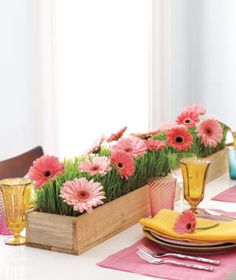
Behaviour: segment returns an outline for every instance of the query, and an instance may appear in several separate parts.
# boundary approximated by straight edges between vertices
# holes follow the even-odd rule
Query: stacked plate
[[[170,250],[179,252],[196,253],[200,253],[204,254],[213,253],[217,254],[218,253],[222,253],[234,248],[236,248],[236,243],[224,242],[208,242],[186,241],[173,239],[157,235],[156,233],[146,230],[144,230],[144,233],[147,238],[153,241],[163,247]]]

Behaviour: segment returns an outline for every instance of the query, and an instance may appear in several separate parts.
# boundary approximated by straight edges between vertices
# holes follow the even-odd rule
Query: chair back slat
[[[22,154],[12,158],[6,160],[0,161],[0,179],[7,178],[20,177],[24,177],[27,173],[34,160],[35,160],[40,157],[44,154],[43,150],[41,146],[38,146]]]

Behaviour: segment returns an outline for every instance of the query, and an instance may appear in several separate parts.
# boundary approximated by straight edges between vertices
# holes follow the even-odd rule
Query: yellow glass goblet
[[[0,181],[0,186],[3,196],[5,206],[5,210],[7,226],[10,228],[14,236],[6,240],[4,244],[13,245],[20,245],[25,244],[25,238],[20,235],[21,231],[25,228],[25,215],[28,211],[31,206],[31,192],[33,183],[30,179],[24,178],[10,178],[1,180]]]
[[[184,193],[184,197],[188,202],[193,212],[197,212],[197,207],[199,203],[203,200],[207,173],[208,169],[210,165],[210,161],[205,159],[197,158],[185,158],[180,160],[180,165],[183,177]]]
[[[189,207],[186,205],[185,207],[184,200],[183,182],[183,178],[182,173],[180,167],[180,160],[184,158],[197,158],[196,154],[192,153],[184,152],[180,152],[178,153],[174,153],[169,155],[168,160],[170,170],[172,177],[176,179],[176,182],[179,188],[180,194],[179,205],[179,209],[181,212],[185,209],[183,208]]]

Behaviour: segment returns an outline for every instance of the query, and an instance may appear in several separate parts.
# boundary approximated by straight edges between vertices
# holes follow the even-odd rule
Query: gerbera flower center
[[[90,197],[90,193],[86,190],[79,190],[77,194],[78,199],[82,200],[86,200]]]
[[[123,168],[123,164],[120,162],[119,161],[118,166],[119,168]]]
[[[130,153],[134,150],[130,147],[126,147],[128,148],[125,148],[125,152]]]
[[[93,171],[98,171],[100,169],[98,165],[93,165],[91,169]]]
[[[180,144],[184,142],[184,138],[181,136],[176,136],[175,141],[176,143]]]
[[[206,128],[206,134],[211,135],[212,135],[212,130],[210,128]]]
[[[184,123],[189,124],[192,122],[191,119],[187,118],[184,120]]]
[[[92,153],[96,154],[100,152],[101,148],[101,146],[96,146],[95,148],[94,146]]]
[[[186,225],[186,229],[189,229],[187,230],[191,229],[192,226],[191,223],[187,223]]]
[[[47,170],[48,171],[46,171],[43,173],[45,177],[50,177],[51,173],[51,172]]]

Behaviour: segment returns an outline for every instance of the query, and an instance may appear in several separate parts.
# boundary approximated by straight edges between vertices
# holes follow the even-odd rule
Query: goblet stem
[[[197,207],[191,207],[191,211],[196,214],[199,213],[197,211]]]
[[[25,238],[23,237],[18,233],[14,233],[13,237],[9,238],[10,239],[5,240],[5,244],[8,245],[24,245],[25,243]]]

